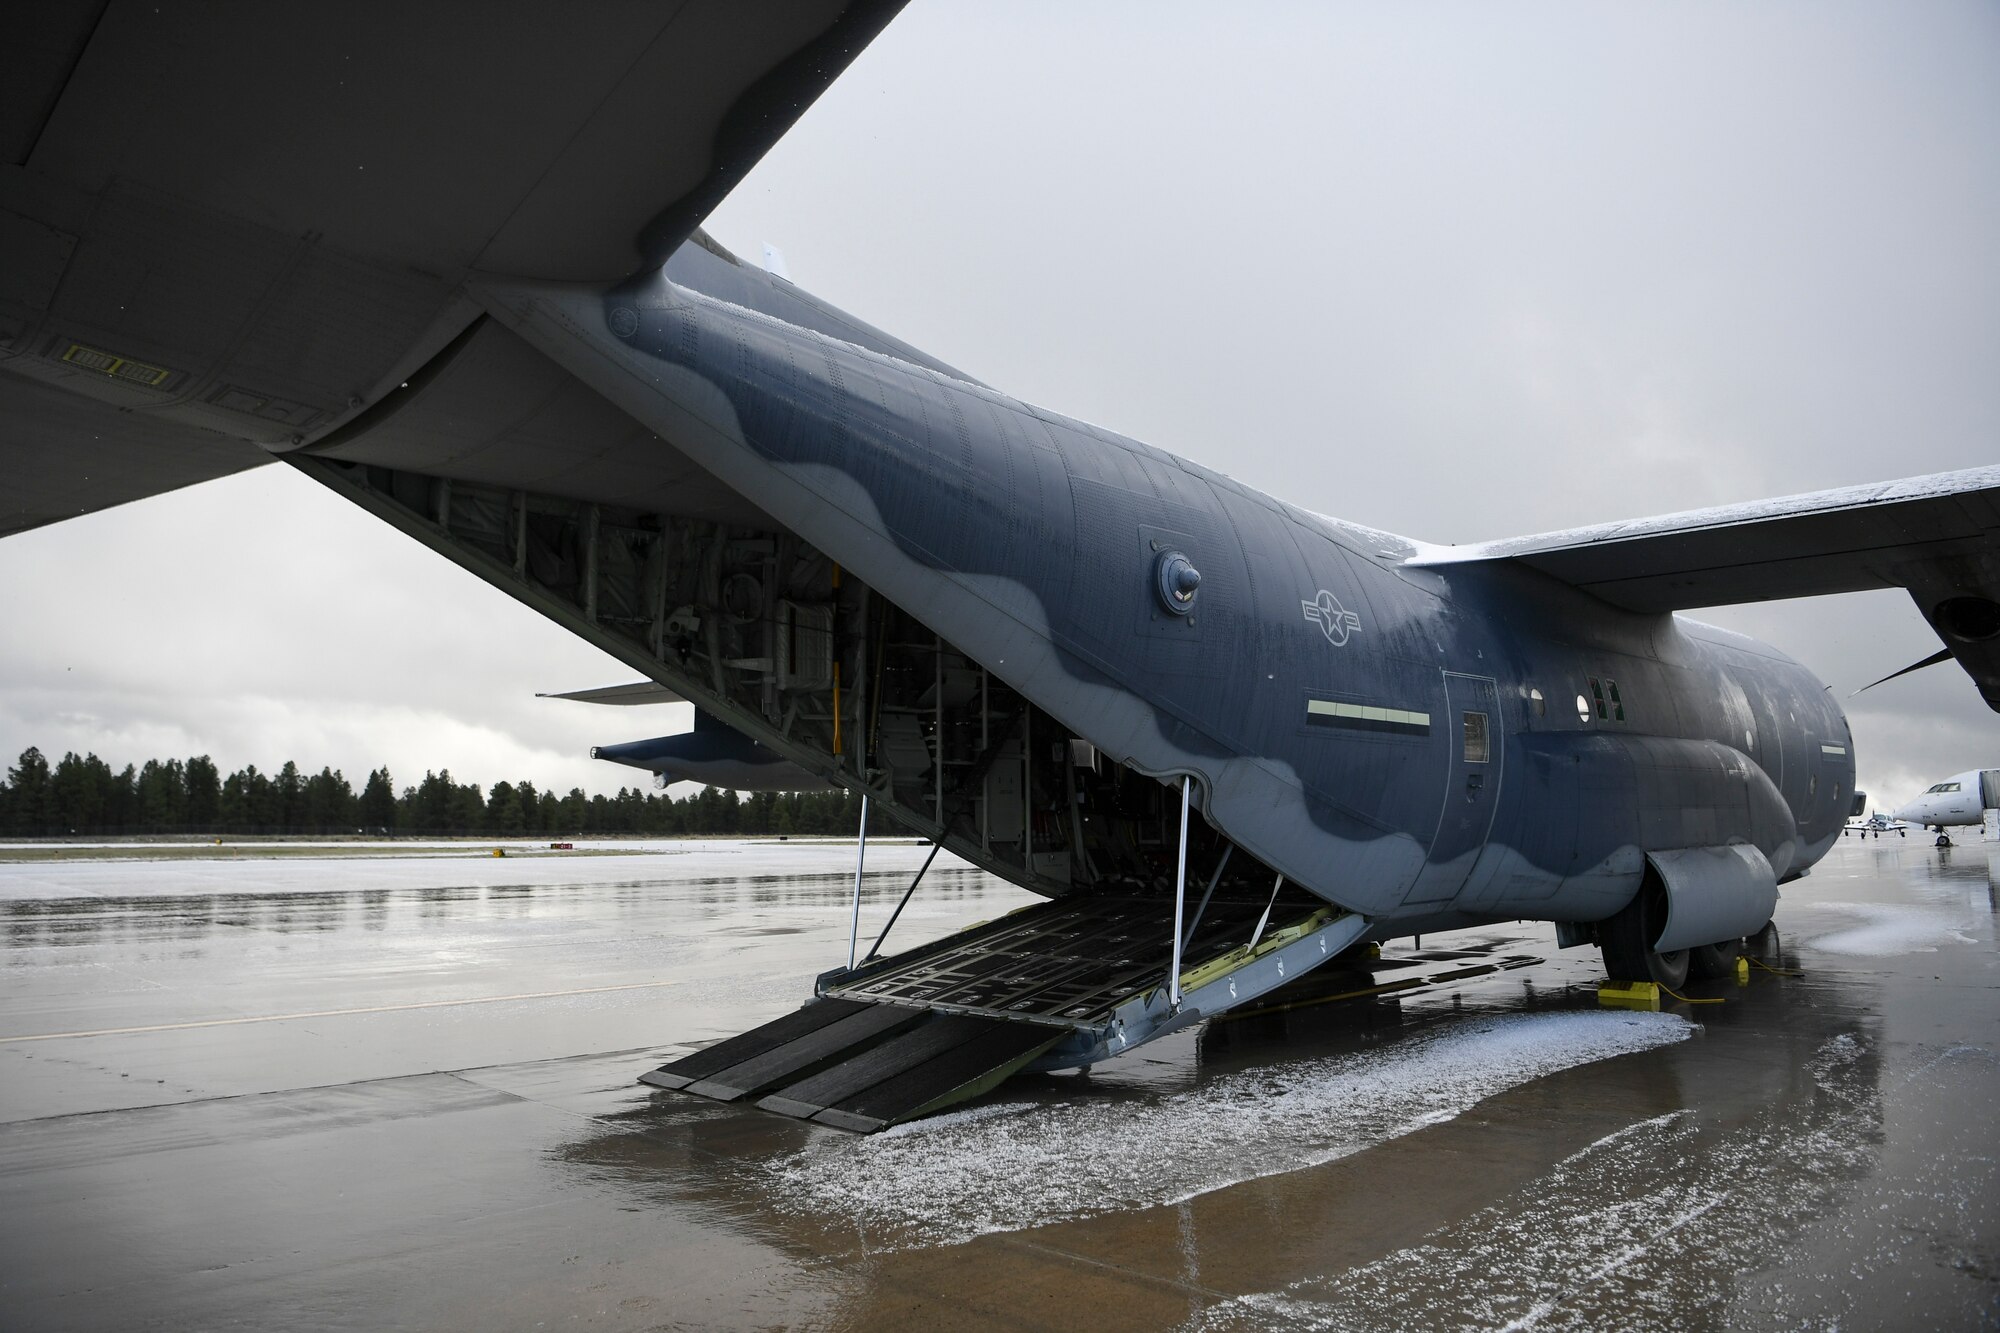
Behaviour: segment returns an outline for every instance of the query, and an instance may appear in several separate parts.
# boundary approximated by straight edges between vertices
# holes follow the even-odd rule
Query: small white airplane
[[[1936,830],[1938,847],[1952,846],[1946,830],[1949,826],[1982,825],[1986,809],[2000,808],[2000,768],[1964,772],[1937,783],[1893,813],[1893,818]]]
[[[1858,833],[1863,840],[1872,834],[1879,839],[1885,832],[1894,831],[1900,836],[1906,836],[1906,824],[1879,811],[1862,818],[1850,819],[1842,834]]]

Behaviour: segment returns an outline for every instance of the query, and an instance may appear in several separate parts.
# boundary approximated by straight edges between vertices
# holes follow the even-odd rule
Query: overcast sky
[[[711,218],[711,231],[747,257],[774,243],[800,285],[1016,395],[1172,450],[1305,506],[1432,541],[1461,542],[1989,463],[2000,448],[2000,5],[1038,4],[967,6],[917,0]],[[682,729],[686,709],[608,710],[534,699],[534,693],[627,680],[625,669],[286,468],[271,467],[0,542],[0,752],[93,750],[116,766],[155,755],[209,752],[224,766],[332,763],[354,779],[386,762],[401,786],[435,766],[486,785],[505,778],[613,791],[631,772],[587,760],[588,745]],[[1794,653],[1840,694],[1854,725],[1863,786],[1892,801],[1955,770],[2000,763],[2000,724],[1957,669],[1942,666],[1849,700],[1849,692],[1938,646],[1905,594],[1888,592],[1709,613]]]

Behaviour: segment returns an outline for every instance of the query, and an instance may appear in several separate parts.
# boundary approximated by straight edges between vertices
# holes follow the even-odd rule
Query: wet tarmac
[[[682,844],[593,858],[110,862],[0,866],[0,1328],[1270,1328],[1974,1328],[2000,1325],[2000,985],[1992,847],[1894,840],[1844,844],[1780,903],[1786,971],[1692,990],[1725,1002],[1644,1014],[1598,1008],[1594,950],[1557,951],[1549,928],[1524,923],[1422,942],[1535,963],[1469,976],[1453,965],[1402,991],[1318,1002],[1177,1035],[1087,1073],[1018,1078],[966,1109],[866,1138],[637,1085],[646,1068],[789,1010],[848,949],[846,851],[794,844]],[[896,929],[905,945],[1011,909],[1025,894],[941,860]],[[923,855],[905,844],[871,849],[863,948]]]

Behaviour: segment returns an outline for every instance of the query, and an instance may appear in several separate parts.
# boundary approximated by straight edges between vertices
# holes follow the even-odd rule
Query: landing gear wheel
[[[1635,899],[1620,911],[1604,921],[1598,932],[1606,974],[1615,981],[1651,981],[1675,990],[1685,983],[1689,968],[1689,950],[1660,953],[1652,948],[1665,926],[1668,906],[1663,885],[1649,875]]]
[[[1774,962],[1778,961],[1781,945],[1780,935],[1774,921],[1770,921],[1745,940],[1745,952],[1748,956],[1763,960]]]
[[[1937,836],[1935,843],[1936,848],[1948,848],[1953,846],[1952,840],[1944,832],[1940,831]]]
[[[1728,940],[1720,943],[1693,947],[1688,950],[1688,972],[1692,978],[1704,980],[1720,979],[1733,975],[1737,961],[1743,952],[1741,940]]]

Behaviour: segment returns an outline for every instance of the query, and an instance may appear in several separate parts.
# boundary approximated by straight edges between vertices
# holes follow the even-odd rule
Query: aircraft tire
[[[1737,960],[1743,953],[1742,940],[1728,940],[1720,943],[1693,947],[1686,951],[1688,956],[1688,971],[1691,978],[1705,980],[1721,979],[1733,974]]]
[[[1663,954],[1651,948],[1666,923],[1667,905],[1664,887],[1650,873],[1632,902],[1604,922],[1599,930],[1600,947],[1607,976],[1614,981],[1651,981],[1674,989],[1685,983],[1689,968],[1689,950],[1680,950]]]
[[[1778,923],[1774,921],[1766,921],[1756,934],[1744,939],[1744,953],[1755,959],[1767,959],[1773,963],[1778,962]]]

